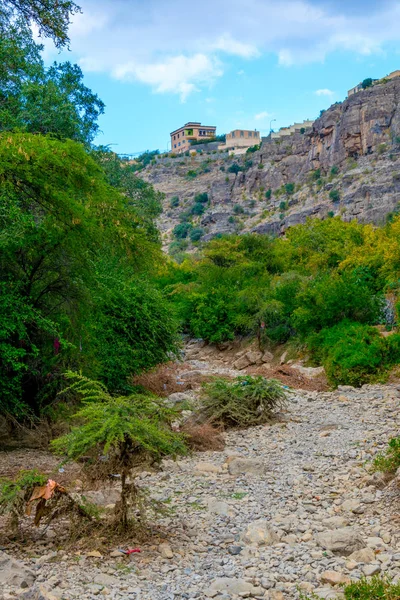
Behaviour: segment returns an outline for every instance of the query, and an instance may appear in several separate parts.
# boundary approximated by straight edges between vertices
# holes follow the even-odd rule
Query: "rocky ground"
[[[164,461],[161,472],[141,474],[140,484],[148,488],[154,498],[165,501],[172,513],[161,518],[152,538],[141,543],[141,552],[127,557],[121,554],[112,538],[93,539],[93,546],[65,546],[56,525],[27,537],[24,544],[6,541],[0,556],[0,582],[4,599],[68,600],[101,597],[129,600],[207,599],[228,600],[246,597],[280,600],[299,598],[299,589],[306,593],[313,591],[321,598],[339,597],[341,583],[382,572],[400,581],[400,530],[398,516],[399,500],[394,481],[387,488],[379,475],[369,473],[368,469],[372,456],[385,447],[389,438],[398,434],[400,386],[393,384],[340,389],[334,392],[301,390],[291,393],[287,410],[275,424],[225,433],[226,447],[222,452],[197,453],[178,462]],[[93,492],[100,503],[109,504],[115,502],[116,489]]]

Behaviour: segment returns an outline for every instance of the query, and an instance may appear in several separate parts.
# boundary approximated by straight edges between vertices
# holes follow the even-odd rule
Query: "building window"
[[[244,137],[244,132],[242,131],[240,131],[240,137]]]
[[[248,133],[248,137],[252,137],[252,133],[250,130]]]
[[[185,134],[184,130],[182,133],[182,136],[186,135]]]
[[[233,133],[231,134],[232,138],[235,138],[235,132],[231,132]]]
[[[181,146],[181,143],[179,141],[178,146]]]
[[[176,148],[176,144],[174,144],[174,148]]]

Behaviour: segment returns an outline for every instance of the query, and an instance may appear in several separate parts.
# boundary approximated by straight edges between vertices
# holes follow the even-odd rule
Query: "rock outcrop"
[[[253,231],[262,234],[279,235],[291,226],[303,222],[309,217],[325,218],[329,215],[341,215],[344,220],[356,219],[377,224],[384,222],[388,213],[397,209],[400,201],[400,77],[359,92],[323,112],[310,129],[279,139],[264,138],[260,150],[240,157],[231,157],[225,152],[211,151],[195,157],[163,157],[142,172],[141,176],[165,194],[165,208],[159,224],[165,243],[170,242],[172,229],[180,220],[183,212],[191,211],[196,194],[208,192],[209,202],[204,213],[194,218],[194,225],[203,229],[203,239],[207,240],[219,233]],[[170,208],[170,199],[178,195],[180,205]],[[228,169],[235,163],[243,170],[236,173]]]

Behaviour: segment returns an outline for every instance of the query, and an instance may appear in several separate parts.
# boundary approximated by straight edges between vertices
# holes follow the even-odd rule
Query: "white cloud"
[[[335,93],[335,92],[329,89],[325,88],[321,89],[319,89],[314,92],[316,96],[325,96],[330,97],[334,95]]]
[[[265,111],[264,111],[255,115],[254,118],[257,121],[261,121],[266,119],[273,115]]]
[[[379,54],[387,42],[400,43],[400,0],[354,0],[350,2],[343,0],[242,0],[151,0],[81,0],[83,14],[75,16],[70,31],[73,60],[79,60],[84,69],[111,74],[123,80],[137,80],[149,85],[156,93],[176,93],[183,99],[195,91],[211,85],[224,71],[224,60],[253,60],[263,53],[274,53],[282,67],[321,61],[332,52],[345,50],[361,56]],[[244,72],[239,63],[234,72],[241,76]]]
[[[125,81],[136,80],[149,85],[158,93],[163,93],[170,92],[179,94],[182,102],[184,102],[189,94],[198,90],[198,84],[208,84],[218,77],[222,75],[222,71],[218,61],[203,54],[197,54],[190,57],[181,55],[168,58],[166,60],[154,63],[142,64],[137,64],[130,62],[120,64],[115,67],[112,74],[117,79]]]
[[[242,69],[240,69],[237,73],[238,76],[243,76],[245,73],[246,72]]]

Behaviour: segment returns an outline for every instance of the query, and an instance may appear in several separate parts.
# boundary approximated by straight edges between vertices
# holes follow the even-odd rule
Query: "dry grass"
[[[217,428],[208,422],[199,424],[188,421],[182,428],[182,432],[187,436],[187,444],[192,450],[201,452],[208,451],[222,451],[226,445],[222,434],[222,430]]]
[[[153,370],[134,377],[132,382],[136,385],[139,385],[158,396],[165,397],[175,392],[185,391],[192,388],[192,382],[180,380],[179,374],[184,369],[184,365],[175,362],[170,362],[159,366]]]

